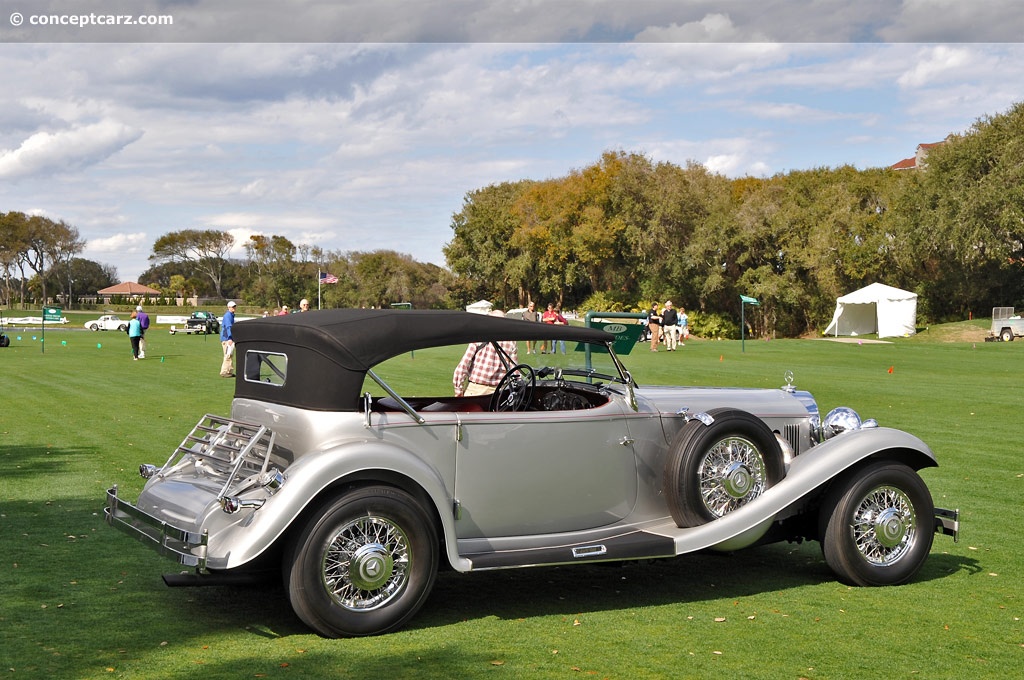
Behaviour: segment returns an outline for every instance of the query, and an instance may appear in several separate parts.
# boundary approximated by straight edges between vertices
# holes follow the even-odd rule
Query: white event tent
[[[853,336],[876,333],[879,338],[911,335],[916,332],[916,320],[917,294],[875,282],[865,287],[838,298],[835,312],[832,321],[824,333],[836,336],[842,335]]]
[[[474,313],[487,314],[492,310],[493,304],[486,300],[481,300],[466,306],[466,311]]]

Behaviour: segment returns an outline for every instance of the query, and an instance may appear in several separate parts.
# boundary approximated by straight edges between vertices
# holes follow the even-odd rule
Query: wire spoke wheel
[[[899,489],[891,486],[884,486],[875,489],[866,495],[854,511],[850,530],[858,550],[871,565],[884,566],[895,563],[912,549],[917,534],[916,527],[916,517],[912,503],[906,493]]]
[[[439,541],[435,525],[426,507],[406,491],[386,486],[366,486],[347,490],[310,513],[306,526],[290,538],[283,565],[284,579],[292,606],[299,618],[321,635],[329,637],[345,637],[382,634],[400,628],[426,601],[435,580],[439,556]]]
[[[704,418],[695,418],[686,423],[672,441],[665,469],[665,487],[669,509],[677,525],[682,528],[697,526],[720,518],[754,501],[782,479],[785,473],[782,449],[774,434],[763,421],[749,413],[738,409],[720,408],[707,411]]]
[[[765,492],[767,481],[764,458],[755,445],[744,437],[732,436],[719,441],[711,447],[698,468],[700,495],[708,512],[719,518],[743,505]]]
[[[336,603],[348,609],[360,611],[374,609],[385,604],[398,595],[408,580],[410,561],[409,541],[402,529],[389,520],[378,517],[358,518],[342,527],[324,554],[322,570],[324,585]]]
[[[934,505],[926,485],[915,471],[903,464],[889,461],[879,461],[854,468],[836,480],[822,504],[819,520],[819,533],[825,560],[841,581],[850,585],[869,586],[897,585],[909,581],[920,569],[929,553],[934,535]]]

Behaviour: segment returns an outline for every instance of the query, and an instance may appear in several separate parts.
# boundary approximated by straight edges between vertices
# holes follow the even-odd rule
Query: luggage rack
[[[199,421],[155,475],[161,477],[183,471],[192,466],[196,475],[214,477],[227,476],[218,496],[224,498],[236,483],[235,494],[266,477],[271,460],[276,435],[264,426],[234,420],[206,413]]]

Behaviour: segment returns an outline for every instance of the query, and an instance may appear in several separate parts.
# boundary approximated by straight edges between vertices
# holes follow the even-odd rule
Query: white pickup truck
[[[992,322],[990,333],[991,339],[1007,342],[1012,341],[1017,337],[1024,337],[1024,319],[1018,314],[1014,314],[1014,307],[993,307]]]

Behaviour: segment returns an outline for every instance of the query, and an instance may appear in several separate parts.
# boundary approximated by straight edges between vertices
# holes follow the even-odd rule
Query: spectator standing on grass
[[[220,336],[223,352],[223,358],[220,373],[220,377],[234,377],[234,371],[232,362],[234,353],[233,331],[233,327],[235,320],[235,313],[236,303],[230,300],[227,304],[227,309],[222,318]]]
[[[679,323],[681,332],[681,336],[684,341],[689,338],[690,334],[688,324],[688,317],[684,308],[681,307],[679,311]],[[681,342],[680,345],[685,345],[685,342]]]
[[[553,303],[549,303],[546,308],[541,317],[541,322],[549,324],[556,324],[560,316],[555,310]],[[541,344],[541,353],[544,354],[550,353],[555,354],[555,343],[553,340],[549,342],[544,340]]]
[[[673,301],[669,300],[665,302],[662,312],[662,328],[667,351],[675,351],[678,343],[679,334],[678,319],[678,313],[673,307]]]
[[[658,344],[660,340],[661,332],[661,321],[662,317],[660,316],[657,303],[653,303],[648,315],[648,329],[651,335],[650,348],[651,351],[658,351]]]
[[[554,321],[554,325],[567,325],[568,322],[562,314],[560,307],[556,307],[555,310],[556,316],[556,320]],[[558,340],[557,342],[559,350],[562,355],[566,355],[566,346],[564,340]],[[555,354],[555,344],[553,340],[552,345],[551,353]]]
[[[535,303],[530,301],[526,310],[522,314],[523,320],[533,322],[539,322],[540,318],[535,309]],[[536,341],[530,340],[526,340],[527,354],[537,354]]]
[[[137,318],[141,327],[141,335],[140,337],[138,358],[143,359],[145,358],[146,350],[146,345],[145,334],[150,325],[150,319],[148,314],[144,310],[142,306],[138,305],[136,308]]]
[[[142,331],[141,324],[138,317],[138,312],[134,311],[131,314],[128,326],[127,331],[131,344],[133,356],[133,360],[138,361],[140,352],[140,345],[142,337]]]

